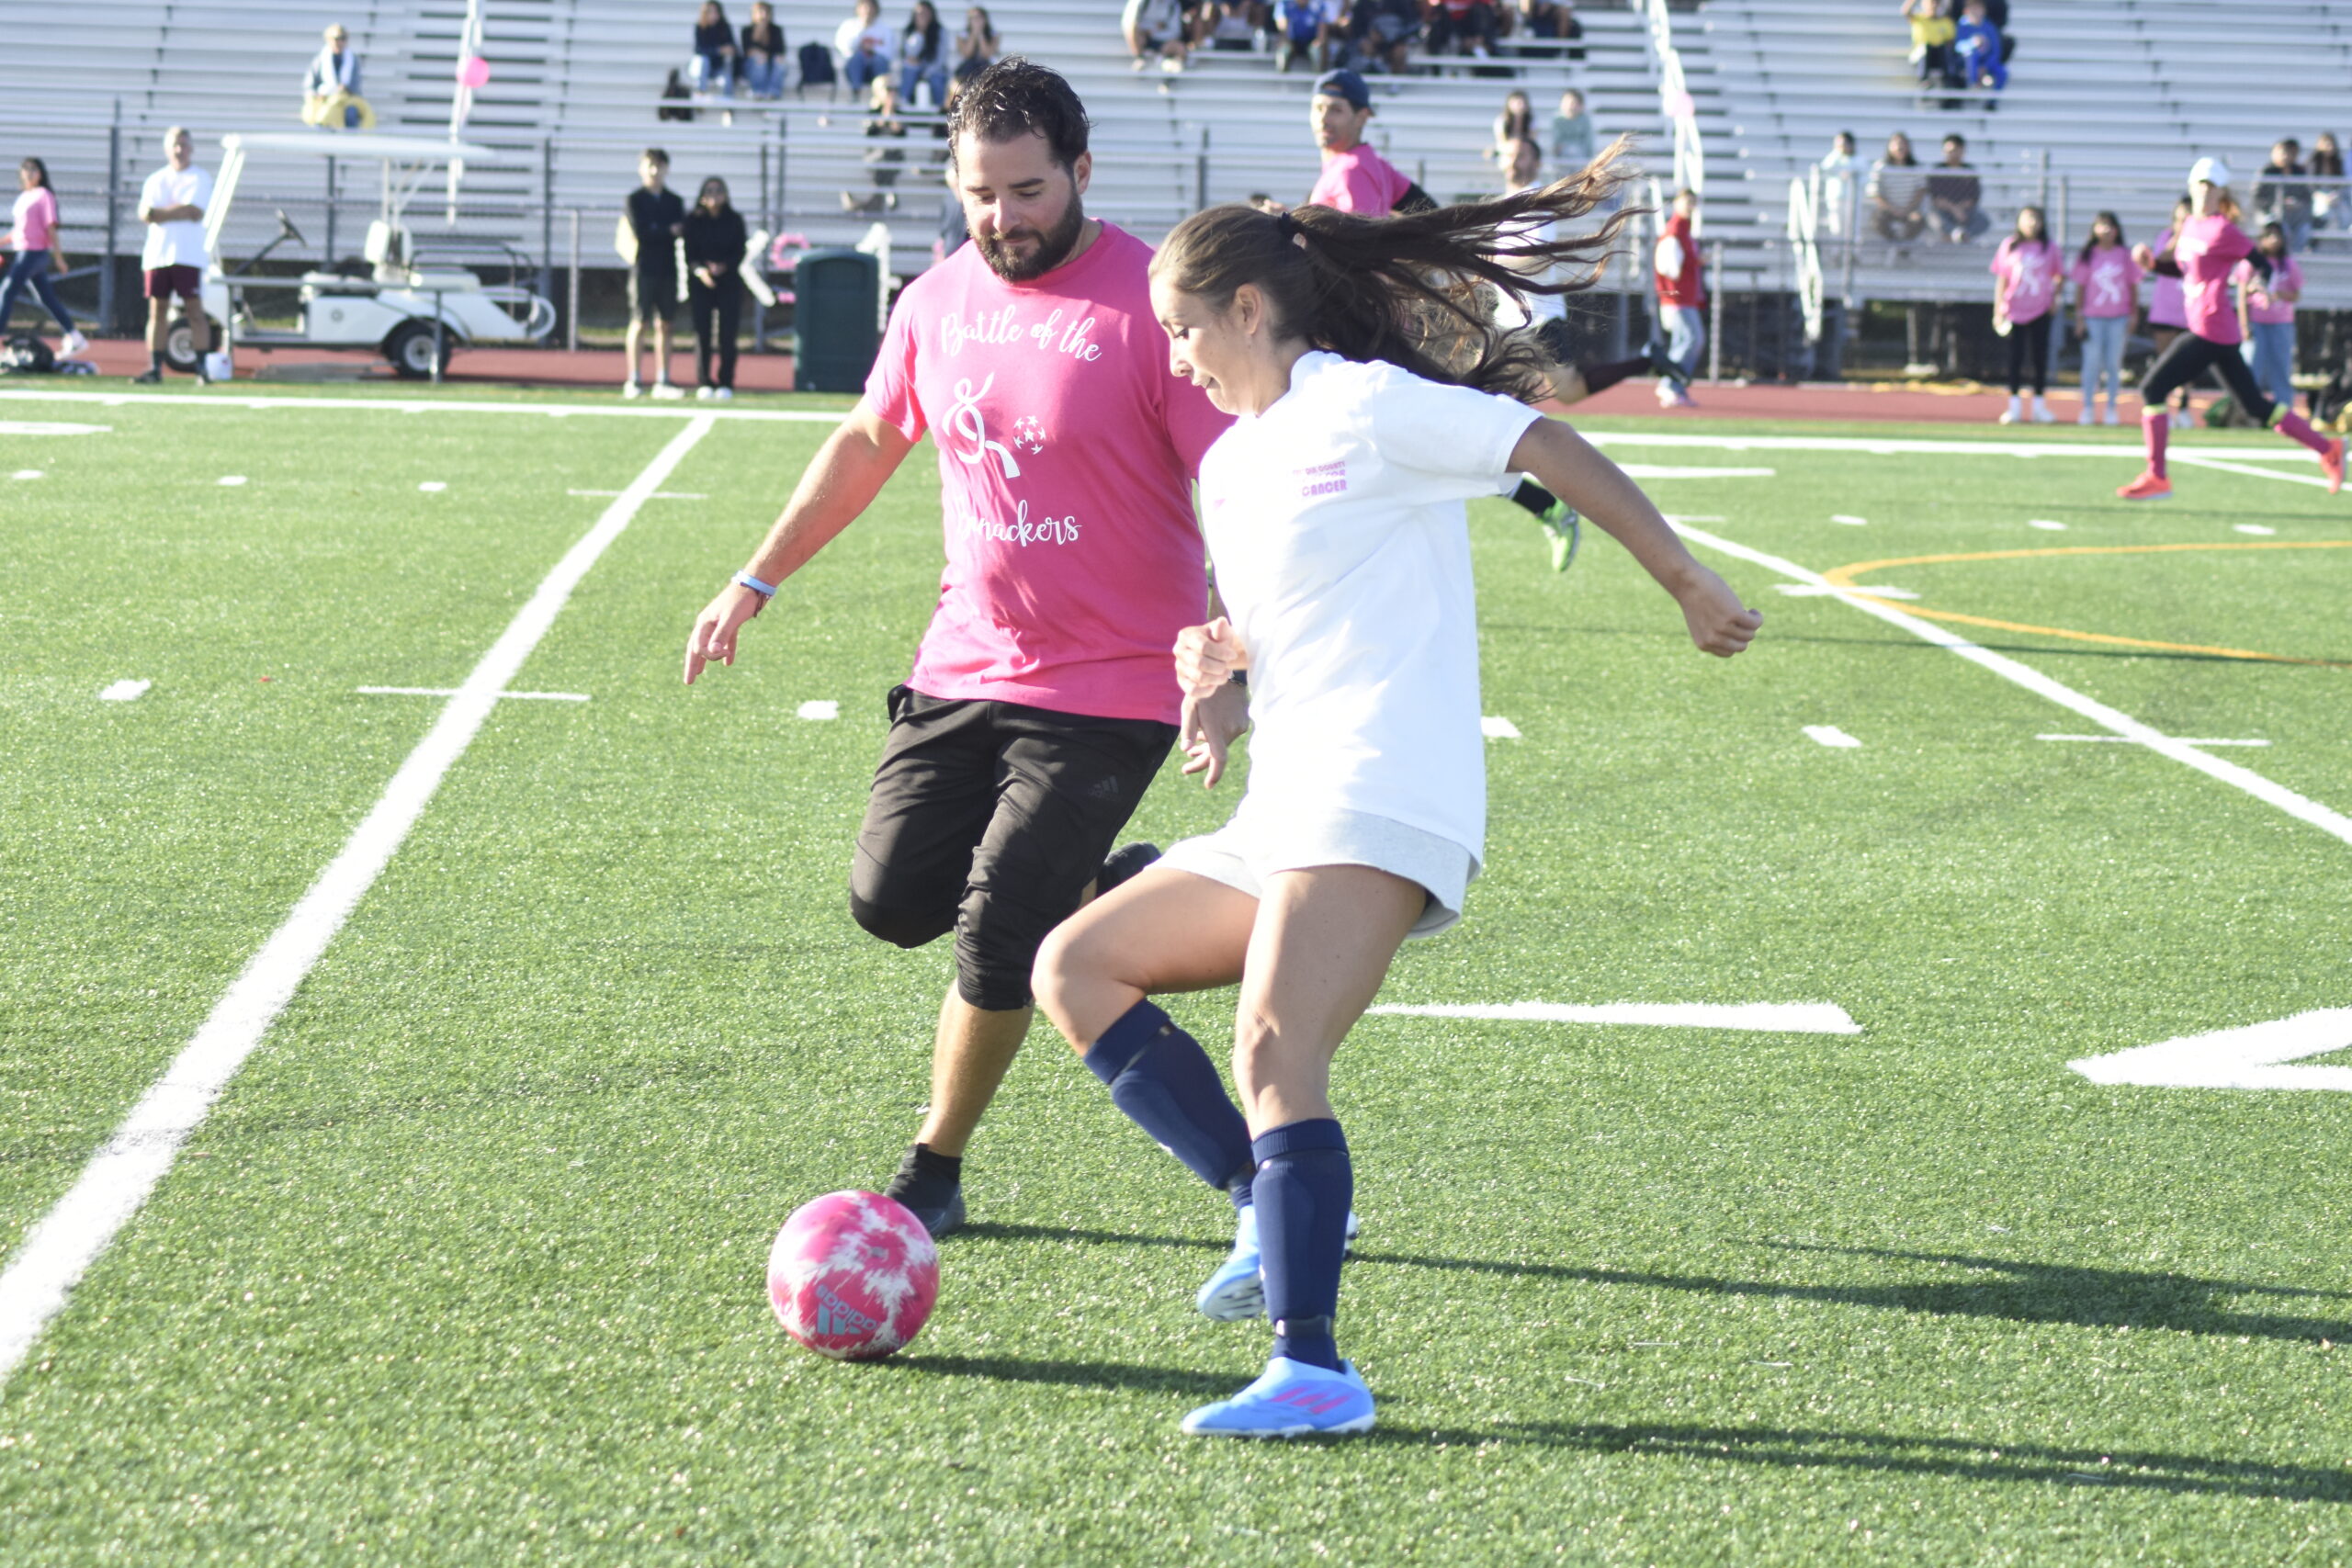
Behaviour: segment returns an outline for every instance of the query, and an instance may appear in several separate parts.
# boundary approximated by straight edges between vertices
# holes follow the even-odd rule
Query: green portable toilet
[[[852,249],[816,249],[800,255],[794,271],[794,386],[799,391],[862,392],[879,349],[882,316],[879,263],[874,254]]]

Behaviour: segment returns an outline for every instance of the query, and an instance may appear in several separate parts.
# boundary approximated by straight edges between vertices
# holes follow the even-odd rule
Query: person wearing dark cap
[[[1307,202],[1365,217],[1385,217],[1404,202],[1413,184],[1363,140],[1373,113],[1367,85],[1355,71],[1339,68],[1317,78],[1310,102],[1310,126],[1322,155],[1322,169]]]

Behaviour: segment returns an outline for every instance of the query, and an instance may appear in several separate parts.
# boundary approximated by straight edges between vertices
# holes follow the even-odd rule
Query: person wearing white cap
[[[2161,255],[2143,244],[2133,249],[2134,259],[2145,269],[2181,279],[2188,329],[2159,355],[2143,380],[2143,430],[2147,456],[2147,469],[2116,493],[2125,500],[2162,500],[2172,495],[2165,457],[2169,422],[2165,406],[2172,392],[2210,367],[2221,376],[2240,406],[2265,425],[2316,452],[2331,495],[2342,490],[2346,443],[2322,435],[2292,410],[2274,402],[2256,384],[2239,350],[2243,333],[2230,281],[2238,264],[2256,254],[2254,243],[2235,222],[2240,208],[2229,191],[2230,171],[2217,159],[2203,157],[2190,168],[2188,184],[2195,212],[2177,228],[2172,245]],[[2267,260],[2256,259],[2256,270],[2267,272]]]

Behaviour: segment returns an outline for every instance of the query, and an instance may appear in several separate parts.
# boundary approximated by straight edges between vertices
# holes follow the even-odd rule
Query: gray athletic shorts
[[[1411,880],[1423,887],[1429,902],[1408,939],[1437,935],[1459,921],[1467,885],[1480,868],[1469,851],[1445,838],[1387,818],[1341,808],[1292,816],[1240,814],[1213,834],[1180,840],[1156,863],[1203,876],[1261,899],[1265,879],[1275,873],[1328,865],[1364,865]]]

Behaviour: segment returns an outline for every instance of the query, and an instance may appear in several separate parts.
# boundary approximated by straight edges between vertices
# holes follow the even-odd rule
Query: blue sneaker
[[[1195,1409],[1183,1419],[1181,1429],[1186,1434],[1267,1438],[1289,1438],[1310,1436],[1356,1434],[1372,1430],[1375,1423],[1374,1399],[1351,1362],[1343,1362],[1338,1372],[1278,1356],[1258,1380],[1232,1398]]]
[[[1236,1236],[1231,1251],[1196,1294],[1196,1309],[1204,1315],[1219,1321],[1238,1321],[1261,1316],[1266,1313],[1256,1211],[1253,1204],[1238,1211]],[[1350,1252],[1360,1227],[1357,1217],[1351,1211],[1346,1222],[1346,1247]]]

